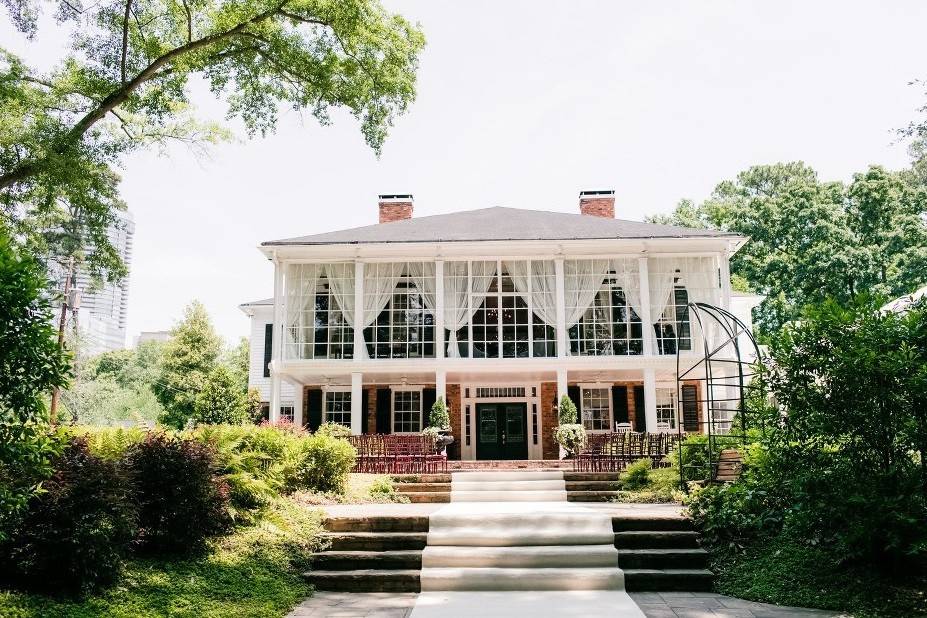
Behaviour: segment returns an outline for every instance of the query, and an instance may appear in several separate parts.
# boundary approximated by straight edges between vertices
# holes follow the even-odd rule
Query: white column
[[[557,316],[556,328],[557,356],[563,358],[568,356],[568,349],[566,325],[566,321],[564,273],[564,261],[561,257],[555,260],[555,285]]]
[[[656,432],[657,426],[656,401],[656,387],[655,370],[652,368],[644,368],[644,389],[645,411],[644,409],[646,428],[648,432]]]
[[[304,423],[304,394],[305,386],[300,383],[293,383],[294,393],[294,424],[298,427],[302,427]]]
[[[557,399],[556,404],[558,407],[562,398],[568,395],[568,381],[567,370],[564,368],[557,368]],[[574,404],[578,404],[578,402],[574,402]]]
[[[436,395],[437,399],[444,401],[445,405],[447,405],[446,390],[446,371],[442,369],[437,370],[435,375]],[[430,410],[424,410],[425,418],[430,414]]]
[[[353,372],[351,375],[351,433],[359,436],[362,432],[362,419],[367,410],[362,410],[363,395],[362,391],[363,379],[363,374],[359,372]]]
[[[359,261],[355,261],[354,286],[354,312],[353,361],[358,362],[367,357],[363,336],[364,312],[364,263]]]
[[[271,366],[270,371],[271,377],[269,411],[269,422],[274,423],[279,421],[280,412],[281,384],[280,372],[282,363],[283,311],[283,303],[284,265],[275,257],[274,262],[274,305],[273,316]]]
[[[435,324],[435,358],[440,359],[445,357],[445,331],[444,308],[444,260],[437,260],[435,264],[435,314],[434,318]]]
[[[731,280],[729,259],[730,261],[730,255],[728,250],[724,250],[719,257],[721,296],[721,307],[730,311],[731,301]]]
[[[654,344],[653,321],[651,318],[651,304],[650,299],[649,276],[648,257],[639,257],[639,273],[641,304],[641,315],[643,342],[643,351],[645,356],[649,356],[654,354]]]

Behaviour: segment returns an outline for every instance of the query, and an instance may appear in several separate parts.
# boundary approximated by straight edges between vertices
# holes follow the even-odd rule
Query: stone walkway
[[[650,593],[628,593],[648,618],[714,618],[718,617],[741,618],[835,618],[846,615],[827,611],[785,607],[742,600],[713,593],[688,593],[684,592]],[[347,618],[409,618],[418,595],[414,593],[363,593],[317,592],[313,597],[300,604],[288,615],[293,618],[314,617]],[[474,614],[478,616],[480,612],[476,608]],[[551,617],[561,615],[552,612]]]

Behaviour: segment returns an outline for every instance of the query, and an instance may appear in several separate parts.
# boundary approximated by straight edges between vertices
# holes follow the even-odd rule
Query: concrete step
[[[612,568],[423,568],[421,575],[421,586],[423,591],[436,590],[444,591],[465,590],[497,591],[586,590],[612,590],[621,589],[623,579],[621,570]],[[473,612],[479,613],[478,606]]]
[[[455,482],[459,480],[468,482],[489,481],[518,481],[541,480],[563,480],[563,472],[559,471],[519,470],[510,470],[508,471],[485,471],[457,472],[453,473],[452,477]]]
[[[454,490],[453,495],[454,502],[562,502],[567,496],[565,490],[524,490],[520,491],[502,490],[458,491]]]
[[[711,591],[714,578],[712,571],[704,569],[623,569],[626,590],[630,592],[641,591],[679,591],[696,592]]]
[[[392,551],[331,551],[312,554],[312,565],[314,569],[325,571],[378,570],[416,570],[422,567],[422,550],[394,550]]]
[[[421,532],[330,532],[322,534],[322,539],[328,543],[327,547],[331,551],[382,551],[405,550],[421,550],[426,546],[427,533]]]
[[[618,481],[620,478],[620,473],[616,472],[564,472],[563,475],[564,480],[568,482],[593,481]]]
[[[606,502],[610,501],[618,495],[617,491],[599,490],[594,490],[590,491],[567,491],[567,500],[571,502]]]
[[[618,491],[621,487],[621,482],[614,480],[589,480],[587,481],[566,481],[565,485],[568,492],[577,491]]]
[[[448,473],[440,473],[438,474],[419,474],[415,475],[407,474],[396,474],[390,476],[396,484],[415,483],[451,483],[451,475]]]
[[[447,483],[398,483],[394,485],[395,489],[399,492],[404,493],[408,493],[412,492],[416,493],[423,492],[440,492],[447,493],[451,491],[451,485],[448,481]]]
[[[420,592],[420,570],[394,569],[396,570],[361,569],[350,571],[328,571],[322,570],[306,572],[304,576],[317,590],[332,591],[361,592]]]
[[[618,567],[619,553],[612,545],[582,545],[580,546],[523,546],[501,547],[459,546],[428,546],[422,553],[422,568],[535,568],[539,569],[554,568],[563,568]]]
[[[427,532],[429,520],[428,516],[418,516],[402,515],[400,516],[354,516],[332,517],[326,518],[323,523],[326,530],[330,532]]]
[[[692,526],[691,521],[683,517],[664,517],[630,516],[623,515],[619,516],[613,516],[612,521],[614,532],[625,531],[692,531]]]
[[[704,569],[708,566],[708,553],[702,549],[621,549],[619,553],[619,566],[623,569]]]
[[[699,547],[697,533],[693,531],[623,531],[615,533],[615,545],[619,550],[624,549],[695,549]]]
[[[445,492],[428,491],[426,492],[403,492],[402,495],[408,498],[411,503],[446,503],[450,502],[451,494],[449,490]]]
[[[454,492],[463,491],[508,491],[512,492],[557,490],[561,491],[565,489],[565,482],[561,479],[537,479],[515,480],[488,480],[472,481],[455,479],[451,485]]]

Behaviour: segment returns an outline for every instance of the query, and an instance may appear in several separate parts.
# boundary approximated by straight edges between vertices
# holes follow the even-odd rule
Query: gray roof
[[[242,303],[239,305],[240,307],[255,306],[266,306],[274,304],[274,298],[273,297],[265,299]]]
[[[729,237],[731,234],[715,230],[696,229],[567,213],[496,207],[421,217],[411,219],[293,238],[263,242],[261,246],[444,242],[527,240],[573,240]]]

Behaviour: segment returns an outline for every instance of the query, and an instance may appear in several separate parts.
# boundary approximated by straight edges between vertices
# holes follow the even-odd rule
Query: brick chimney
[[[413,197],[410,193],[400,195],[379,195],[379,223],[385,223],[403,220],[412,218],[413,212]]]
[[[580,211],[582,215],[595,216],[605,218],[614,218],[615,215],[614,208],[615,203],[614,190],[588,190],[580,192]]]

